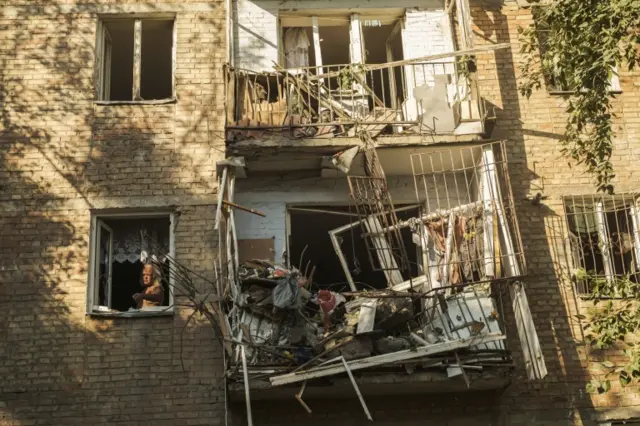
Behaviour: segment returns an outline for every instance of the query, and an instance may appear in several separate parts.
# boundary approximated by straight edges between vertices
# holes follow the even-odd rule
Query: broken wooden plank
[[[350,137],[356,136],[356,130],[369,132],[370,136],[373,138],[377,137],[383,129],[395,120],[391,120],[396,116],[397,112],[396,110],[388,109],[383,110],[380,115],[380,109],[373,111],[359,121],[356,126],[349,130],[348,135]],[[373,124],[365,124],[369,122]]]
[[[252,414],[250,394],[250,388],[248,375],[246,354],[244,345],[240,345],[241,347],[241,355],[243,371],[244,387],[245,392],[246,408],[247,422],[248,426],[253,426]]]
[[[529,380],[542,379],[548,374],[546,365],[531,313],[527,297],[522,283],[516,282],[509,285],[510,295],[513,309],[516,321],[516,326],[523,351],[525,366]]]
[[[344,367],[355,390],[366,416],[367,416],[368,420],[373,421],[373,419],[368,408],[360,390],[349,366],[347,362],[344,357],[341,357],[341,361]]]
[[[218,201],[216,209],[216,215],[214,225],[214,230],[218,230],[221,218],[222,208],[227,180],[228,166],[225,166],[223,170],[222,176],[218,188]]]
[[[493,333],[479,336],[475,336],[465,339],[440,343],[392,353],[380,355],[348,362],[348,368],[352,371],[364,369],[399,361],[403,361],[427,356],[435,354],[448,352],[467,347],[507,339],[502,333]],[[344,365],[329,365],[327,366],[319,366],[303,371],[276,376],[269,379],[273,386],[280,386],[301,381],[344,373],[346,369]]]
[[[232,201],[223,200],[222,202],[223,204],[228,206],[234,208],[247,212],[257,215],[257,216],[266,217],[266,214],[260,211],[247,207],[231,202]]]
[[[338,257],[348,283],[351,290],[355,292],[357,288],[353,279],[351,275],[347,261],[342,251],[338,238],[337,234],[351,228],[355,227],[359,222],[354,223],[340,227],[330,231],[329,234],[331,242]]]
[[[387,68],[415,64],[453,57],[457,57],[492,51],[507,49],[511,47],[511,43],[501,43],[497,44],[482,46],[476,48],[460,50],[444,53],[434,54],[416,58],[396,61],[382,64],[362,65],[364,71],[370,71]],[[340,74],[339,70],[334,72],[326,73],[313,76],[309,76],[309,80],[313,80],[336,77]]]
[[[363,222],[369,234],[371,234],[371,240],[375,248],[375,253],[386,278],[389,287],[404,281],[396,261],[393,255],[392,248],[384,234],[377,233],[382,227],[380,220],[374,216],[368,216]]]

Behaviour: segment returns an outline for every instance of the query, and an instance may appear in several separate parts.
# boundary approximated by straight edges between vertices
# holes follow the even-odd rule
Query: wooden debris
[[[463,348],[507,339],[502,333],[491,333],[493,334],[482,335],[454,341],[439,343],[389,354],[385,354],[352,361],[348,363],[349,370],[353,371],[391,363],[398,361],[404,361],[435,354],[448,352]],[[299,371],[272,377],[269,380],[273,386],[280,386],[320,377],[325,377],[343,373],[348,370],[344,366],[330,365],[328,366],[318,366],[305,371]]]
[[[240,205],[226,200],[221,201],[225,205],[247,212],[263,217],[267,217],[265,216],[267,215],[260,211]]]

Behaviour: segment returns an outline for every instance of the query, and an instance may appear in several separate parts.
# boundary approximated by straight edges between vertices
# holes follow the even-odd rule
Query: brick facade
[[[213,229],[216,193],[215,162],[224,157],[222,64],[226,61],[224,1],[159,1],[141,5],[134,1],[57,2],[9,0],[0,12],[0,86],[2,115],[0,165],[0,425],[59,424],[225,424],[222,354],[207,325],[196,321],[183,331],[189,312],[178,309],[173,316],[138,319],[108,319],[86,316],[90,210],[175,207],[180,214],[176,230],[176,258],[201,273],[210,273],[217,250],[217,233]],[[640,411],[637,388],[619,389],[598,398],[584,391],[591,374],[599,372],[597,361],[619,354],[590,351],[584,344],[577,315],[588,307],[559,276],[568,268],[561,196],[595,192],[590,177],[561,157],[558,140],[564,128],[564,99],[539,90],[529,101],[517,94],[518,26],[530,23],[531,11],[507,0],[501,8],[472,7],[476,44],[512,43],[512,50],[478,55],[481,94],[495,107],[497,122],[493,137],[508,139],[511,179],[528,265],[527,293],[550,375],[540,382],[527,382],[513,325],[509,341],[517,365],[512,385],[503,392],[377,397],[366,398],[378,425],[592,425],[596,419],[626,418]],[[178,37],[176,79],[177,102],[164,105],[98,105],[94,103],[94,43],[99,13],[175,13]],[[308,416],[293,398],[282,401],[254,401],[254,422],[258,425],[351,425],[368,424],[355,397],[343,401],[321,400],[308,401],[314,412]],[[622,73],[617,109],[614,161],[617,191],[634,190],[640,148],[636,141],[640,128],[638,74]],[[244,424],[244,402],[231,403],[229,418],[233,424]],[[524,199],[532,190],[549,197],[537,207]]]
[[[59,424],[222,424],[224,408],[221,353],[212,339],[211,328],[196,320],[182,333],[189,313],[177,309],[174,315],[155,318],[108,319],[86,316],[90,213],[91,209],[175,208],[180,215],[174,232],[177,260],[202,273],[209,274],[217,251],[217,234],[212,228],[216,195],[215,162],[224,157],[222,67],[226,57],[224,1],[110,2],[39,2],[8,1],[0,12],[0,68],[2,121],[0,135],[0,235],[0,425]],[[98,14],[151,13],[175,13],[177,30],[176,102],[164,105],[97,105],[94,101],[94,51]]]

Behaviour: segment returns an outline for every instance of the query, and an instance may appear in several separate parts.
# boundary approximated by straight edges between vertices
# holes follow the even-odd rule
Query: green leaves
[[[626,66],[631,69],[637,65],[640,42],[640,11],[637,0],[558,0],[547,6],[534,7],[534,25],[519,29],[522,59],[521,64],[522,73],[518,91],[524,96],[529,97],[544,84],[551,90],[567,91],[571,97],[567,110],[569,115],[562,143],[562,153],[575,162],[584,166],[589,173],[593,174],[598,192],[613,193],[614,188],[612,182],[615,176],[611,162],[613,146],[612,112],[610,86],[612,71]]]
[[[595,379],[593,379],[587,384],[586,388],[589,393],[595,393],[602,394],[608,392],[611,388],[611,384],[609,380],[600,381]]]
[[[616,277],[612,279],[594,276],[582,269],[577,269],[573,274],[573,278],[586,284],[591,290],[594,306],[590,313],[589,318],[583,315],[575,315],[579,320],[584,321],[583,329],[588,332],[587,338],[591,347],[600,350],[619,347],[622,342],[626,348],[623,352],[627,359],[627,363],[615,362],[610,359],[605,360],[600,363],[603,368],[611,370],[606,374],[607,378],[614,373],[618,374],[618,379],[621,386],[626,386],[634,382],[640,382],[640,346],[633,341],[627,342],[634,339],[640,329],[640,285],[632,280],[629,276]],[[609,391],[611,385],[608,380],[602,381],[594,379],[587,385],[587,391],[595,393],[604,393]],[[604,304],[600,303],[604,298],[608,298]]]

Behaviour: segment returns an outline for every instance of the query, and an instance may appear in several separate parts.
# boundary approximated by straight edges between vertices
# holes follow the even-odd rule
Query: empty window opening
[[[108,311],[121,312],[136,310],[149,310],[170,306],[171,300],[169,283],[170,271],[166,256],[170,254],[170,217],[114,218],[107,217],[97,218],[94,234],[94,270],[92,286],[93,297],[92,310],[102,312]]]
[[[342,65],[350,63],[350,54],[349,50],[350,44],[350,36],[348,23],[344,25],[319,26],[320,44],[322,55],[322,60],[323,66]]]
[[[118,20],[114,21],[105,22],[105,33],[107,37],[111,41],[110,54],[109,60],[105,60],[105,74],[111,83],[104,89],[109,91],[106,95],[105,100],[124,100],[129,101],[133,99],[132,91],[133,87],[134,40],[134,20]]]
[[[157,100],[171,98],[173,94],[174,38],[174,20],[158,19],[116,19],[103,21],[99,27],[99,36],[97,48],[98,67],[97,90],[99,100],[116,101]]]
[[[401,33],[396,23],[391,24],[378,26],[366,26],[362,27],[364,43],[366,64],[382,64],[404,59],[403,56]],[[401,102],[402,94],[402,67],[392,67],[390,68],[384,68],[367,73],[367,84],[373,91],[378,98],[383,101],[385,107],[394,107]]]
[[[299,268],[304,272],[308,264],[309,273],[315,265],[315,272],[313,278],[314,287],[321,289],[330,289],[334,291],[348,290],[349,288],[342,266],[330,239],[329,232],[335,229],[359,221],[352,207],[352,216],[343,213],[349,213],[349,206],[344,207],[314,207],[314,208],[343,214],[335,214],[320,212],[299,211],[294,208],[289,210],[290,220],[290,230],[289,243],[291,264]],[[350,230],[344,232],[339,235],[340,246],[356,285],[360,289],[382,289],[387,288],[387,281],[383,270],[375,270],[371,264],[368,251],[364,240],[361,235],[361,228],[357,226]],[[418,276],[418,254],[409,229],[404,229],[402,233],[403,240],[407,249],[411,270],[403,273],[404,279],[408,280],[410,276]],[[397,213],[399,220],[404,220],[416,216],[418,212],[417,208]]]
[[[141,62],[141,97],[146,100],[164,99],[172,96],[172,54],[173,32],[173,21],[155,20],[142,21]]]

